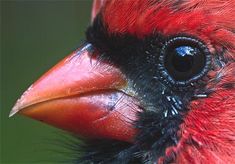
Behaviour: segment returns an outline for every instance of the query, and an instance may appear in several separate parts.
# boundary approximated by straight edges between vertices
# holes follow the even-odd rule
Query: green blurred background
[[[60,131],[47,125],[38,122],[22,116],[17,115],[12,118],[8,118],[9,112],[17,99],[28,86],[38,78],[47,70],[77,47],[78,47],[84,38],[84,32],[89,23],[90,19],[91,1],[87,0],[78,0],[58,1],[54,0],[40,1],[25,1],[15,0],[1,1],[1,60],[1,70],[0,110],[1,118],[0,123],[1,127],[0,138],[1,136],[0,149],[0,164],[11,163],[53,163],[60,157],[50,149],[55,149],[59,151],[64,148],[57,146],[58,150],[50,141],[60,137]]]

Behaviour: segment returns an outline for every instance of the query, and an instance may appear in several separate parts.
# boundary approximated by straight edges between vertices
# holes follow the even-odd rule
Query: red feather
[[[220,0],[203,1],[197,0],[186,1],[177,5],[173,0],[164,0],[160,2],[156,1],[142,0],[132,1],[134,0],[112,0],[105,3],[103,11],[102,11],[105,23],[110,33],[117,33],[121,34],[128,33],[139,37],[143,37],[147,35],[151,35],[155,30],[166,35],[172,35],[180,33],[185,33],[194,35],[205,41],[213,52],[213,47],[219,48],[225,45],[231,51],[224,56],[235,59],[234,55],[230,54],[234,53],[235,45],[235,36],[234,32],[235,28],[235,0],[230,0],[226,1]]]
[[[147,35],[151,35],[155,30],[168,36],[183,33],[191,34],[198,37],[208,44],[211,52],[225,48],[224,57],[229,60],[235,60],[235,0],[230,0],[226,1],[220,0],[203,1],[197,0],[184,1],[178,4],[174,1],[170,0],[157,1],[141,0],[136,1],[130,0],[114,0],[107,1],[102,11],[103,17],[109,32],[117,34],[129,34],[137,36],[141,38]],[[207,85],[208,89],[213,89],[214,93],[210,95],[210,97],[194,101],[189,106],[190,110],[185,119],[178,133],[181,138],[177,146],[168,148],[164,157],[159,159],[159,163],[163,163],[165,158],[174,158],[177,163],[226,163],[235,163],[235,109],[235,89],[226,89],[223,85],[230,83],[234,86],[235,76],[235,64],[230,64],[223,69],[212,72],[211,82]],[[219,77],[220,82],[213,83],[213,78]]]
[[[215,91],[210,97],[203,99],[191,102],[190,107],[190,111],[185,118],[180,130],[179,134],[181,138],[177,146],[166,149],[166,157],[171,158],[175,158],[176,163],[190,163],[194,164],[205,163],[226,163],[231,164],[235,163],[235,120],[235,111],[232,109],[235,109],[235,89],[224,89],[222,86],[227,83],[235,81],[235,74],[234,67],[235,69],[235,64],[231,64],[218,72],[218,73],[221,78],[220,82],[215,85],[208,84],[209,89],[212,86]],[[159,161],[163,161],[163,158]]]
[[[168,0],[95,0],[92,12],[92,21],[98,13],[101,13],[102,24],[107,28],[109,34],[116,36],[128,34],[139,38],[144,38],[150,36],[156,32],[168,37],[180,34],[192,35],[205,43],[212,54],[217,55],[212,58],[212,67],[208,73],[200,79],[208,82],[205,89],[209,95],[205,94],[203,98],[194,99],[193,92],[188,106],[183,109],[188,109],[187,113],[181,113],[183,120],[174,132],[174,138],[179,137],[179,142],[174,141],[174,146],[168,147],[161,152],[162,157],[155,160],[159,163],[168,163],[173,160],[176,163],[188,163],[192,164],[211,163],[222,163],[235,164],[235,158],[235,52],[235,0],[184,0],[180,1]],[[106,94],[100,91],[108,90],[108,93],[119,93],[118,91],[128,86],[128,82],[122,72],[110,63],[102,62],[103,66],[93,67],[90,61],[98,62],[98,58],[87,58],[100,53],[99,51],[93,51],[92,44],[87,44],[77,51],[71,56],[65,59],[45,75],[28,90],[17,103],[10,115],[19,111],[38,120],[44,121],[57,127],[89,137],[104,138],[108,138],[125,141],[133,142],[133,136],[136,135],[136,129],[129,124],[129,120],[135,120],[138,107],[138,103],[135,103],[136,99],[132,99],[132,96],[127,95],[132,101],[119,99],[117,102],[124,106],[114,110],[109,108],[109,104],[111,97],[106,95],[118,95],[116,94]],[[78,102],[76,98],[81,98],[85,97],[84,102]],[[148,152],[151,156],[147,149],[143,154],[143,161]],[[63,110],[49,110],[52,106]],[[153,136],[157,133],[148,134],[152,132],[147,130],[147,135]],[[135,150],[131,149],[131,155],[136,156]],[[126,105],[127,101],[135,106],[134,107]],[[93,99],[88,99],[93,96],[98,96]],[[79,63],[75,65],[72,61],[75,61]],[[144,85],[149,85],[144,80]],[[137,139],[134,144],[139,144]],[[55,100],[60,102],[58,106]],[[99,109],[93,111],[93,107]],[[165,143],[168,140],[163,137]],[[108,71],[103,69],[109,67]],[[95,26],[95,30],[100,28]],[[165,101],[160,101],[162,105]],[[162,147],[157,145],[157,149]],[[141,145],[145,148],[146,144]],[[157,119],[153,116],[154,121]],[[39,106],[35,111],[36,106]],[[68,99],[72,101],[65,101]]]

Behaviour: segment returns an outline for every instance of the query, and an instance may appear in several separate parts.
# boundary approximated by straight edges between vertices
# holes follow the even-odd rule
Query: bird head
[[[91,25],[87,28],[86,37],[87,42],[51,69],[32,85],[21,97],[11,111],[10,116],[19,113],[34,119],[41,121],[79,136],[88,142],[86,149],[87,153],[77,161],[95,162],[144,163],[205,163],[209,161],[213,163],[235,163],[235,152],[235,35],[235,0],[222,1],[218,0],[205,1],[193,0],[185,1],[159,0],[95,0],[93,4]]]

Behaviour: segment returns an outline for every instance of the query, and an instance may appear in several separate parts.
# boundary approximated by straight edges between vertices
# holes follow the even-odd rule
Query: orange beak
[[[108,138],[131,142],[135,136],[136,130],[132,125],[132,121],[136,120],[136,114],[138,110],[138,105],[137,100],[132,97],[128,88],[128,83],[125,77],[120,71],[111,64],[101,61],[96,58],[98,52],[94,50],[91,44],[87,44],[67,57],[60,62],[45,74],[28,89],[17,102],[10,113],[11,116],[18,112],[24,115],[78,135],[91,138]]]

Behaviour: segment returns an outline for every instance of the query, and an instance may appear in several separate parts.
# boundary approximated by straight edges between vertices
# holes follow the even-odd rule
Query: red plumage
[[[233,0],[226,1],[220,0],[203,1],[199,0],[183,1],[176,5],[176,2],[171,0],[164,0],[160,2],[156,1],[142,0],[135,1],[131,0],[113,0],[106,3],[102,11],[106,25],[110,33],[117,33],[121,34],[126,33],[134,35],[139,37],[143,37],[157,31],[167,35],[174,35],[182,33],[187,33],[193,35],[195,35],[205,41],[211,49],[213,51],[212,47],[220,48],[225,45],[229,50],[228,54],[224,55],[234,59],[235,59],[234,55],[235,41],[234,26],[235,28],[235,1]]]
[[[121,34],[127,33],[141,38],[145,36],[150,35],[156,31],[160,32],[168,36],[183,33],[191,34],[198,37],[208,44],[210,51],[219,50],[225,47],[227,51],[223,55],[228,60],[235,61],[235,0],[229,0],[228,1],[218,0],[205,1],[197,0],[183,1],[176,5],[177,2],[170,0],[157,1],[141,0],[136,1],[130,0],[113,0],[107,2],[102,10],[103,18],[110,33]],[[176,163],[225,163],[235,163],[235,109],[235,88],[231,88],[227,89],[222,86],[230,82],[234,86],[235,78],[235,64],[231,63],[222,69],[211,71],[211,79],[207,86],[208,89],[212,89],[214,92],[210,97],[199,100],[192,101],[189,106],[190,110],[180,128],[179,134],[181,139],[176,147],[171,147],[166,150],[166,157],[175,158]],[[217,80],[221,81],[219,83],[215,82]],[[220,79],[212,79],[218,77]],[[160,161],[164,161],[162,158]]]
[[[133,158],[126,158],[130,160],[137,159],[143,161],[149,156],[148,161],[153,161],[152,156],[159,163],[188,163],[192,164],[211,163],[226,163],[231,164],[235,163],[235,50],[235,0],[190,0],[186,1],[160,0],[95,0],[93,5],[92,16],[93,23],[86,34],[90,43],[64,60],[30,89],[30,93],[27,92],[14,108],[12,113],[27,108],[33,108],[29,110],[23,110],[23,114],[44,121],[57,127],[89,137],[96,138],[114,139],[120,141],[128,142],[135,146],[119,151],[111,160],[120,154],[130,151]],[[161,60],[166,60],[169,51],[170,55],[180,55],[174,50],[179,47],[184,50],[193,51],[194,53],[183,51],[184,55],[196,56],[205,53],[203,57],[204,66],[210,65],[201,77],[195,75],[196,79],[207,83],[197,87],[197,83],[190,83],[190,87],[194,89],[193,93],[204,91],[208,92],[197,97],[185,94],[189,90],[181,90],[162,74],[170,75],[170,69],[162,73],[162,67],[167,67],[167,61],[161,66]],[[171,125],[170,122],[165,123],[167,116],[162,116],[162,112],[173,109],[177,98],[186,103],[186,107],[178,108],[180,114],[173,113],[171,121],[179,125]],[[151,74],[147,76],[142,75],[138,83],[133,80],[133,75],[128,74],[130,70],[137,74],[143,73],[141,69],[130,68],[130,64],[137,68],[144,61],[149,64],[145,74]],[[154,111],[161,121],[151,120],[150,125],[143,126],[142,122],[150,121],[138,115],[142,112],[151,118],[151,111],[145,105],[151,105],[156,104]],[[113,103],[118,94],[112,94],[115,92],[120,94],[124,92],[124,95],[114,103],[121,103],[121,107],[115,104],[116,110],[108,108],[109,103]],[[135,64],[125,61],[128,57],[134,60],[137,56],[131,56],[132,51],[137,54],[142,55]],[[156,33],[164,39],[153,38],[159,42],[144,42]],[[61,105],[50,100],[63,101],[65,97],[73,102]],[[147,99],[146,92],[153,92],[158,99],[153,99]],[[156,44],[152,54],[148,51],[143,51],[151,44]],[[181,44],[169,48],[169,44],[177,40],[181,38]],[[50,106],[62,109],[55,116],[53,110],[48,110]],[[185,37],[177,38],[169,43],[168,39],[181,34]],[[99,60],[100,50],[105,55],[104,59]],[[159,144],[156,151],[149,143]],[[87,61],[93,61],[99,63],[95,67]],[[135,45],[129,51],[128,43]],[[149,44],[145,47],[134,43]],[[176,56],[180,63],[183,57]],[[74,60],[79,61],[77,65],[73,65]],[[120,52],[124,53],[124,57],[117,53]],[[167,97],[170,105],[166,106]],[[95,111],[91,112],[94,107],[98,107]],[[69,79],[61,78],[61,74]],[[165,132],[167,128],[171,128],[169,132]],[[78,72],[85,67],[84,72]],[[207,64],[207,57],[211,59]],[[151,102],[144,104],[144,100]],[[58,89],[54,90],[55,83]],[[152,134],[149,128],[156,133]],[[121,42],[116,44],[116,39]],[[143,108],[139,108],[143,102]],[[66,110],[66,104],[70,109]],[[138,99],[143,100],[137,103]],[[139,51],[134,51],[140,47]],[[154,72],[154,68],[159,70]],[[122,100],[123,96],[127,100]],[[94,46],[95,51],[91,50]],[[166,140],[170,143],[165,144]],[[170,49],[165,51],[166,47]],[[75,96],[77,100],[73,101]],[[81,77],[77,77],[79,73]]]

